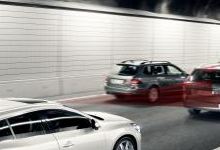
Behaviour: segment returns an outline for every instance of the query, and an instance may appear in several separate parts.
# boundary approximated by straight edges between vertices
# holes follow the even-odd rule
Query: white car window
[[[5,140],[13,139],[13,137],[10,129],[6,121],[5,120],[1,120],[3,121],[0,121],[0,142],[4,141]]]
[[[45,130],[44,129],[40,118],[37,114],[36,112],[32,112],[34,113],[29,113],[18,116],[8,119],[9,122],[15,134],[17,140],[19,138],[24,138],[38,135],[42,135],[45,134]]]
[[[72,130],[84,129],[85,128],[90,128],[91,126],[90,120],[76,113],[71,112],[62,110],[48,110],[44,112],[44,116],[46,117],[47,122],[49,126],[50,132],[54,133],[55,132],[60,132]]]

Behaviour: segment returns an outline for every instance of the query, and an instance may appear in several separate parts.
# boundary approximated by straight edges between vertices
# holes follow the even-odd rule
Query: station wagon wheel
[[[128,137],[123,137],[125,138],[120,139],[116,144],[113,150],[137,150],[133,140],[132,139]]]
[[[152,103],[157,102],[159,98],[159,89],[156,87],[151,87],[148,92],[148,101]]]

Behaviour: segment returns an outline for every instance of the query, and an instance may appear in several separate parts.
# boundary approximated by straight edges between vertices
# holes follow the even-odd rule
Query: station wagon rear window
[[[118,75],[127,76],[132,76],[137,74],[138,72],[139,67],[134,65],[123,65],[119,64],[121,65],[117,65],[115,69],[115,70]]]

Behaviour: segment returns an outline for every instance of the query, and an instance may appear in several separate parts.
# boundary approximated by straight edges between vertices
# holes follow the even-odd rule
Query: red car
[[[205,66],[195,69],[192,73],[188,78],[184,84],[184,106],[188,108],[190,115],[198,115],[202,110],[209,111],[220,111],[220,64],[215,64],[211,65]]]

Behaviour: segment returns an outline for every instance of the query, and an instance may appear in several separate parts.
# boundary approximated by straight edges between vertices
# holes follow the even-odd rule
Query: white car
[[[141,140],[140,127],[131,121],[122,117],[105,113],[97,112],[81,112],[54,102],[48,102],[50,101],[32,99],[16,98],[9,98],[7,99],[0,99],[0,149],[3,150],[141,150]]]

